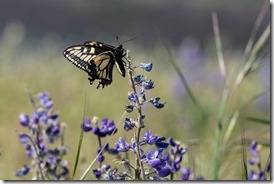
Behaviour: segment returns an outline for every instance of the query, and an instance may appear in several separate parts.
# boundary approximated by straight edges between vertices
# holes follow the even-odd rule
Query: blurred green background
[[[195,169],[195,174],[210,178],[213,148],[214,132],[222,94],[225,84],[220,72],[212,25],[211,13],[215,11],[218,15],[224,60],[228,71],[236,71],[239,65],[253,26],[261,8],[265,1],[251,0],[176,0],[172,1],[156,0],[149,1],[141,0],[137,1],[63,0],[56,1],[52,0],[45,1],[27,0],[1,0],[0,12],[0,94],[1,98],[0,111],[1,118],[0,131],[0,178],[5,180],[30,179],[32,174],[22,178],[16,178],[14,174],[16,169],[21,168],[23,163],[29,162],[25,157],[24,148],[19,142],[17,136],[18,131],[23,131],[18,122],[18,117],[21,112],[31,114],[32,108],[28,101],[24,88],[28,86],[32,94],[48,91],[55,102],[54,109],[60,113],[60,120],[67,123],[66,134],[66,143],[70,148],[67,158],[73,168],[83,115],[91,118],[95,115],[102,119],[106,117],[118,122],[124,111],[124,105],[128,103],[127,94],[130,89],[127,78],[122,78],[114,68],[114,82],[104,89],[96,89],[96,84],[90,86],[86,74],[67,61],[62,54],[63,50],[72,45],[81,44],[87,41],[99,41],[117,46],[116,35],[120,42],[136,37],[137,39],[123,44],[126,49],[131,50],[130,55],[134,64],[150,62],[154,64],[153,70],[149,73],[140,72],[145,74],[147,78],[155,81],[155,89],[148,91],[147,98],[154,97],[161,97],[162,102],[166,102],[165,108],[157,109],[149,105],[144,108],[146,130],[150,129],[159,136],[172,137],[185,143],[189,143],[189,156],[185,157],[185,164]],[[240,122],[245,121],[245,134],[246,140],[255,140],[270,143],[270,126],[258,124],[243,119],[247,116],[270,120],[270,95],[268,93],[249,104],[243,110],[227,144],[223,146],[220,161],[221,165],[219,172],[221,180],[241,179],[241,127]],[[230,119],[235,109],[258,93],[270,88],[270,60],[268,56],[259,69],[243,81],[227,108],[226,122]],[[81,162],[75,179],[78,179],[95,155],[96,139],[91,134],[87,134],[83,143],[83,148],[81,154]],[[177,74],[171,64],[170,57],[164,43],[168,46],[187,81],[194,95],[205,112],[206,117],[202,116],[189,97]],[[270,9],[263,20],[259,33],[263,31],[270,20]],[[112,140],[111,145],[121,136],[125,136],[120,125],[117,133]],[[269,153],[269,148],[264,148],[266,155],[261,157],[265,163]],[[87,100],[87,107],[85,110],[85,100]],[[126,117],[137,117],[133,114]],[[125,135],[130,138],[130,132]],[[250,156],[247,146],[247,156]],[[112,162],[112,157],[108,160]]]

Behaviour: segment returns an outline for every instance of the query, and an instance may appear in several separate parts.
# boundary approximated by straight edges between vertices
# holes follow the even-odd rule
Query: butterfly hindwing
[[[63,53],[66,58],[75,65],[88,73],[89,77],[90,84],[93,84],[94,80],[99,80],[99,84],[97,87],[98,89],[101,84],[103,88],[108,85],[112,83],[112,75],[114,63],[121,76],[125,77],[125,63],[123,59],[125,51],[121,45],[116,48],[113,46],[94,41],[92,42],[85,42],[84,45],[78,45],[67,48]]]

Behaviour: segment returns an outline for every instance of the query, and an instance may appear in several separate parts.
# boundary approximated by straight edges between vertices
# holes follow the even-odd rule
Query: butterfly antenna
[[[130,41],[137,39],[137,37],[133,38],[132,38],[121,43],[122,44],[123,44]]]
[[[117,43],[120,45],[121,45],[119,41],[118,36],[116,36]]]

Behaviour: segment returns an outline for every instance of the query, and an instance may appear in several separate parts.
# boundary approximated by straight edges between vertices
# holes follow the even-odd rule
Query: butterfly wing
[[[89,65],[93,58],[94,57],[96,56],[95,52],[95,48],[81,45],[77,45],[79,46],[73,46],[66,49],[63,53],[64,56],[71,62],[79,68],[89,73],[90,72],[89,69],[90,68]]]
[[[117,69],[122,76],[125,77],[125,68],[124,66],[125,62],[121,59],[125,56],[123,54],[124,50],[121,45],[117,48],[110,45],[104,44],[100,42],[87,42],[82,45],[78,45],[67,48],[62,54],[71,62],[79,68],[87,72],[89,77],[90,84],[93,84],[94,80],[98,79],[99,81],[98,89],[101,84],[103,88],[108,85],[112,83],[112,77],[113,67],[115,63]]]

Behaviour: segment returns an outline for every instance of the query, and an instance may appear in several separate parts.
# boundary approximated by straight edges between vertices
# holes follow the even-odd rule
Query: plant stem
[[[141,171],[141,179],[144,180],[145,178],[145,176],[143,164],[141,161],[141,159],[139,145],[140,136],[142,127],[143,127],[142,118],[142,111],[141,104],[138,97],[134,83],[133,76],[133,72],[131,64],[131,62],[127,56],[126,58],[128,62],[128,73],[131,84],[131,85],[133,92],[136,96],[137,97],[136,102],[136,106],[138,113],[138,124],[136,138],[136,151],[137,153],[136,162],[135,179],[139,179],[139,175]]]

